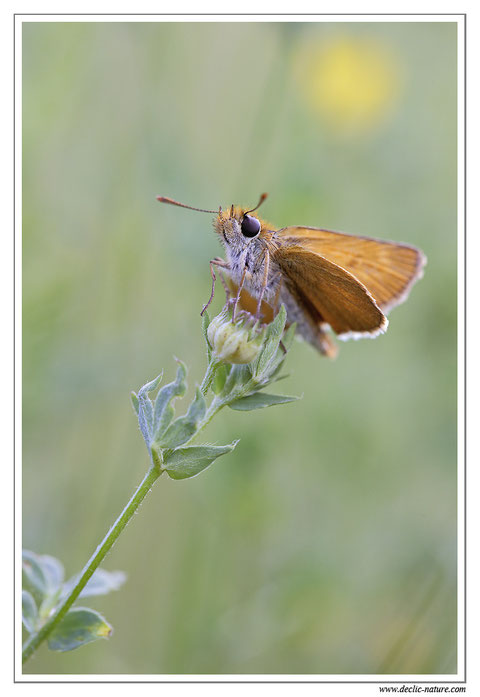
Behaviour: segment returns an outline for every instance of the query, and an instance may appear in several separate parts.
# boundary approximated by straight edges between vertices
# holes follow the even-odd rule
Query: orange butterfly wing
[[[426,262],[426,258],[420,250],[408,245],[345,234],[317,228],[294,226],[281,229],[274,235],[289,245],[296,245],[325,258],[349,272],[364,285],[381,309],[386,312],[406,299],[412,286],[423,274],[422,269]]]
[[[329,324],[336,333],[344,338],[366,335],[374,336],[385,331],[388,325],[388,321],[364,285],[348,271],[326,258],[297,245],[289,245],[278,248],[272,256],[280,268],[290,293],[312,319],[316,317]]]
[[[239,306],[250,314],[255,316],[258,301],[244,288],[241,289],[239,300]],[[271,305],[264,301],[262,301],[261,308],[261,318],[264,323],[271,323],[276,315]],[[234,298],[238,291],[238,285],[228,277],[227,282]]]

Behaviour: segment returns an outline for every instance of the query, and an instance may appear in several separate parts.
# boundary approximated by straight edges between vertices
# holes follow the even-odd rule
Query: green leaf
[[[153,431],[153,423],[154,415],[152,402],[148,396],[148,393],[156,389],[158,386],[162,378],[162,373],[153,380],[142,386],[137,395],[138,405],[138,415],[139,425],[147,447],[150,447]]]
[[[213,392],[217,395],[221,393],[225,385],[229,369],[226,364],[220,364],[217,368],[215,374],[212,384],[212,388]]]
[[[139,402],[137,394],[133,391],[131,393],[131,397],[132,405],[138,417],[139,413]]]
[[[227,371],[226,380],[224,384],[223,391],[222,389],[223,394],[230,394],[234,388],[237,384],[238,376],[238,369],[241,367],[237,364],[232,364],[227,367]]]
[[[209,466],[217,458],[232,451],[235,447],[238,441],[235,441],[229,445],[221,446],[194,446],[176,449],[166,454],[163,467],[172,479],[184,479],[192,477],[198,474]]]
[[[272,361],[275,357],[281,341],[286,320],[286,313],[285,306],[282,304],[281,308],[272,323],[269,324],[267,329],[263,348],[253,365],[253,370],[255,377],[260,379],[268,377],[268,370]]]
[[[230,368],[226,382],[222,391],[223,395],[228,395],[236,391],[241,390],[249,384],[252,378],[252,372],[249,364],[233,364]]]
[[[155,401],[154,409],[152,437],[150,443],[157,442],[169,425],[174,415],[174,410],[170,403],[176,397],[180,397],[184,395],[186,391],[186,384],[185,380],[187,372],[187,369],[184,363],[177,359],[178,367],[175,381],[164,386],[159,392]]]
[[[32,594],[25,590],[22,590],[22,621],[25,628],[30,634],[35,631],[38,616],[38,612],[36,604]]]
[[[85,587],[81,592],[79,598],[85,597],[103,595],[120,588],[126,582],[126,574],[122,571],[114,571],[110,572],[102,569],[97,569],[87,583]],[[80,578],[81,574],[77,574],[64,584],[63,593],[64,596],[68,595],[73,589]]]
[[[51,650],[58,651],[68,651],[101,638],[109,638],[112,633],[113,629],[109,623],[97,612],[88,608],[77,607],[70,609],[58,626],[53,630],[48,640],[48,645]]]
[[[200,389],[197,386],[195,398],[190,405],[186,415],[178,418],[173,422],[159,440],[154,443],[155,447],[164,448],[175,448],[189,440],[197,430],[197,424],[204,417],[206,410],[206,405],[204,397]]]
[[[231,409],[241,411],[247,411],[295,401],[300,397],[292,396],[275,395],[258,392],[246,397],[238,399],[229,404]]]
[[[150,447],[153,419],[153,411],[151,402],[147,395],[140,395],[139,392],[138,399],[139,407],[138,420],[140,429],[147,447]]]
[[[48,592],[48,583],[38,555],[28,550],[22,550],[22,564],[23,586],[32,593],[32,594],[37,600],[41,600]]]
[[[286,356],[286,354],[281,355],[277,355],[274,359],[270,364],[268,372],[268,382],[274,382],[280,380],[279,374],[283,368]],[[262,385],[260,385],[259,389],[262,389]]]
[[[41,620],[46,620],[57,605],[60,600],[61,596],[61,589],[59,586],[54,592],[50,594],[45,596],[40,605],[38,613]]]
[[[40,555],[40,560],[48,586],[49,592],[54,592],[62,585],[64,578],[64,568],[62,563],[55,557],[48,555]]]
[[[139,393],[138,398],[139,409],[138,418],[140,429],[146,444],[149,446],[151,440],[151,436],[153,419],[153,413],[152,404],[147,395],[143,395]]]
[[[292,345],[296,330],[296,323],[292,323],[285,331],[281,340],[283,345],[287,352],[290,350],[291,345]]]
[[[49,555],[39,555],[28,550],[22,550],[22,567],[24,583],[25,588],[30,591],[37,600],[41,600],[46,596],[53,594],[62,584],[64,576],[64,571],[63,566],[59,560]]]
[[[140,389],[138,394],[141,395],[140,394],[144,395],[155,390],[158,386],[163,376],[163,370],[162,373],[157,376],[156,378],[142,386]]]
[[[186,415],[175,420],[162,437],[158,443],[154,445],[163,448],[175,448],[187,442],[196,432],[196,423],[189,420]]]

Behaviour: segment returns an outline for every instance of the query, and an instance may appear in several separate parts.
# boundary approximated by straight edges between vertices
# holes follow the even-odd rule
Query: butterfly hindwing
[[[311,307],[310,314],[317,313],[336,333],[344,338],[366,335],[374,336],[385,331],[388,324],[386,318],[365,286],[348,271],[326,258],[299,246],[281,246],[275,253],[274,258],[286,280],[288,290],[296,300],[306,308]]]

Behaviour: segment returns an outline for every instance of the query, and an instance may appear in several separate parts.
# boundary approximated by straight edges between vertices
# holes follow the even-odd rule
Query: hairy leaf
[[[275,357],[281,341],[286,320],[286,312],[285,307],[283,304],[272,323],[268,326],[263,349],[253,365],[254,374],[256,378],[261,379],[267,376],[270,364]]]
[[[178,367],[175,381],[164,386],[159,392],[155,401],[153,419],[153,425],[152,438],[150,442],[156,442],[165,431],[170,423],[174,415],[174,410],[170,403],[176,397],[180,397],[184,395],[186,391],[186,382],[185,382],[187,371],[186,365],[177,359]]]
[[[235,447],[238,441],[232,443],[224,446],[194,446],[176,449],[166,455],[163,467],[171,478],[176,479],[184,479],[192,477],[198,474],[205,469],[220,456],[231,452]]]
[[[154,445],[161,448],[175,448],[181,445],[187,441],[193,436],[197,429],[198,424],[205,414],[206,410],[206,405],[204,397],[200,389],[197,387],[195,398],[190,405],[186,415],[176,419]]]
[[[105,595],[112,591],[117,590],[126,582],[126,574],[122,571],[107,571],[103,569],[97,569],[89,580],[79,596],[80,598],[90,596]],[[81,576],[81,573],[71,578],[64,584],[63,593],[64,596],[68,595],[73,589]]]
[[[289,396],[268,394],[260,392],[257,392],[253,394],[243,398],[238,399],[229,404],[231,409],[241,411],[248,411],[280,404],[282,404],[298,400],[299,398],[295,396]]]
[[[32,594],[25,590],[22,590],[22,621],[25,628],[30,634],[35,631],[38,612],[36,604]]]
[[[48,640],[48,645],[51,650],[58,651],[69,651],[96,640],[104,638],[109,638],[113,630],[110,624],[97,612],[88,608],[77,607],[69,610],[66,615],[57,627],[51,633]]]

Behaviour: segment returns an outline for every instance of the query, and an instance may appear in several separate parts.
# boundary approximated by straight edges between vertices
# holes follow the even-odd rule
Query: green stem
[[[203,419],[199,422],[195,436],[208,425],[216,414],[222,409],[225,404],[222,400],[217,397],[215,397],[212,401]]]
[[[63,601],[54,614],[36,634],[32,635],[24,645],[22,655],[22,662],[25,663],[52,631],[61,621],[80,594],[95,571],[99,566],[131,518],[137,510],[156,480],[162,473],[159,467],[153,465],[148,471],[121,514],[118,518],[85,566],[78,581],[70,593]]]

